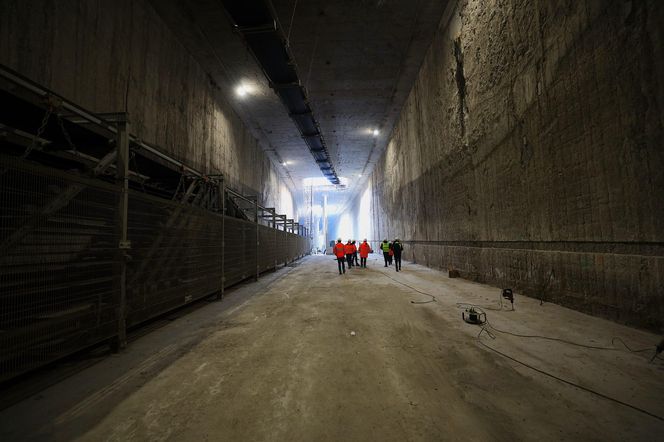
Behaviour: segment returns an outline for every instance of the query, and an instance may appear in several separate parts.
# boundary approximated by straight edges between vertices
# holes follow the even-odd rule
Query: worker
[[[383,252],[384,259],[385,263],[384,267],[388,267],[388,263],[392,264],[391,263],[391,259],[389,254],[390,250],[390,244],[387,239],[383,239],[385,240],[380,244],[380,247]]]
[[[345,266],[345,258],[346,260],[345,252],[345,248],[342,242],[341,238],[339,238],[333,249],[334,255],[336,256],[338,263],[339,274],[346,273]]]
[[[348,266],[349,270],[353,265],[353,259],[355,247],[352,243],[350,239],[349,239],[345,245],[344,247]]]
[[[353,258],[353,262],[354,266],[358,266],[358,249],[356,244],[356,240],[354,240],[353,239],[352,244],[354,248]]]
[[[403,249],[403,246],[398,238],[397,238],[393,241],[392,246],[392,251],[394,256],[395,268],[398,273],[401,269],[401,257]]]
[[[373,252],[370,245],[368,244],[367,239],[364,239],[362,243],[361,243],[359,247],[360,261],[360,265],[362,268],[366,268],[367,259],[369,254]]]

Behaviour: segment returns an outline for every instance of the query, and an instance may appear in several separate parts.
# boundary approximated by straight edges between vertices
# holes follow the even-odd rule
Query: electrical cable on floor
[[[581,347],[591,349],[604,350],[619,351],[620,349],[614,347],[598,346],[586,344],[579,343],[560,338],[546,336],[540,335],[528,335],[511,332],[499,329],[492,324],[487,321],[487,326],[496,331],[497,332],[517,337],[526,338],[531,338],[547,340],[560,342],[565,343],[569,345]],[[633,351],[629,349],[622,339],[615,337],[612,339],[612,343],[616,340],[620,340],[630,352],[638,352],[646,350],[651,350],[650,348],[646,349],[640,349],[637,351]]]
[[[559,338],[540,335],[528,335],[520,334],[499,329],[492,324],[487,320],[481,324],[485,332],[495,340],[495,336],[485,327],[489,327],[497,332],[517,337],[526,338],[541,339],[555,341],[571,345],[590,349],[614,351],[619,351],[619,349],[614,347],[597,346],[579,343]],[[431,297],[431,300],[425,301],[414,301],[409,301],[414,304],[424,304],[438,301],[435,296],[420,290],[383,273],[383,275],[398,283],[403,285],[421,294]],[[470,303],[457,302],[455,306],[463,308],[473,308],[487,317],[484,308],[490,310],[503,311],[501,302],[501,309],[492,307],[480,306]],[[612,337],[612,346],[617,340],[631,353],[638,353],[652,350],[652,348],[633,349],[628,346],[621,337]],[[658,359],[663,360],[656,353],[651,360]]]
[[[559,338],[541,335],[528,335],[516,333],[500,329],[491,324],[488,319],[480,324],[490,328],[497,332],[521,338],[527,338],[540,339],[561,342],[566,344],[590,349],[616,351],[621,349],[614,347],[598,346],[580,343]],[[652,347],[637,349],[632,349],[626,344],[622,338],[618,337],[612,337],[612,345],[618,340],[630,353],[636,353],[648,351],[652,351]],[[486,312],[483,310],[484,306],[480,306],[469,303],[462,303],[460,302],[455,305],[461,308],[473,308],[486,316]]]
[[[489,323],[488,319],[481,325],[481,329],[476,338],[479,344],[492,351],[510,360],[534,371],[579,389],[623,406],[627,407],[661,421],[664,421],[664,417],[657,415],[639,407],[609,396],[571,381],[565,379],[531,365],[502,352],[488,345],[481,340],[481,336],[484,332],[492,339],[496,339],[496,336],[488,329],[489,327],[498,332],[525,338],[533,338],[544,339],[562,342],[571,345],[583,347],[591,349],[612,350],[619,350],[616,348],[604,347],[582,344],[562,339],[538,335],[523,335],[505,331],[498,329]],[[432,298],[430,301],[411,301],[411,303],[418,304],[424,303],[437,302],[436,297],[395,279],[384,273],[387,277],[417,292]],[[621,342],[627,350],[633,353],[642,352],[650,349],[642,349],[632,350],[620,337],[613,337],[612,344],[617,340]],[[482,308],[469,303],[457,303],[457,306],[469,306],[486,315]],[[656,353],[652,360],[661,359]]]
[[[435,296],[417,289],[392,277],[388,275],[385,273],[381,272],[383,275],[396,282],[409,288],[414,291],[426,296],[430,297],[431,299],[427,301],[415,301],[411,300],[410,302],[414,304],[424,304],[428,303],[437,302],[437,300]]]
[[[546,371],[519,360],[496,349],[488,345],[481,340],[482,333],[488,332],[489,336],[495,339],[495,336],[486,330],[486,326],[483,326],[477,336],[478,343],[490,350],[508,359],[534,371],[569,385],[616,403],[642,413],[664,422],[664,418],[641,408],[606,395],[589,388],[568,380],[564,379]]]
[[[637,349],[635,350],[631,348],[619,337],[613,337],[612,340],[612,345],[613,345],[615,341],[619,341],[628,351],[632,353],[636,353],[648,351],[652,351],[652,347]]]

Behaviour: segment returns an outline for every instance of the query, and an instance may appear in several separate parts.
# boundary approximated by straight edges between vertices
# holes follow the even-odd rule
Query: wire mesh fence
[[[117,335],[119,287],[118,211],[118,189],[111,184],[19,160],[0,157],[0,382]],[[127,299],[127,325],[134,325],[195,300],[220,292],[222,286],[227,287],[304,255],[309,251],[309,241],[304,237],[198,208],[134,191],[129,192],[128,237],[132,244],[128,252],[126,287]]]

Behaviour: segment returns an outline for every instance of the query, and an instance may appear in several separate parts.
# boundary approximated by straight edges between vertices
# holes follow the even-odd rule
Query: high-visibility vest
[[[343,258],[345,255],[345,248],[343,244],[341,243],[336,243],[334,247],[334,252],[335,256],[339,258]]]
[[[345,248],[345,253],[348,254],[353,254],[354,252],[354,248],[352,244],[347,244],[343,247]]]
[[[383,251],[384,252],[389,252],[390,249],[389,244],[388,242],[382,242],[381,244],[381,248]]]

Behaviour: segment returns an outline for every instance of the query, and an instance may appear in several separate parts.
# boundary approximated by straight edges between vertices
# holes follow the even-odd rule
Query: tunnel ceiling
[[[433,37],[447,2],[439,0],[404,1],[400,0],[272,0],[272,7],[278,25],[288,40],[300,81],[308,93],[309,102],[325,140],[332,164],[338,175],[349,179],[349,187],[346,191],[329,193],[330,203],[343,204],[361,188],[386,145],[390,133]],[[153,6],[210,76],[210,81],[218,87],[220,96],[229,101],[240,117],[276,164],[288,184],[302,202],[302,178],[323,176],[293,120],[275,92],[270,86],[261,68],[240,34],[234,31],[230,18],[219,0],[152,0]],[[247,94],[241,98],[235,93],[239,84],[246,85]],[[376,138],[371,132],[375,129],[381,131]]]

